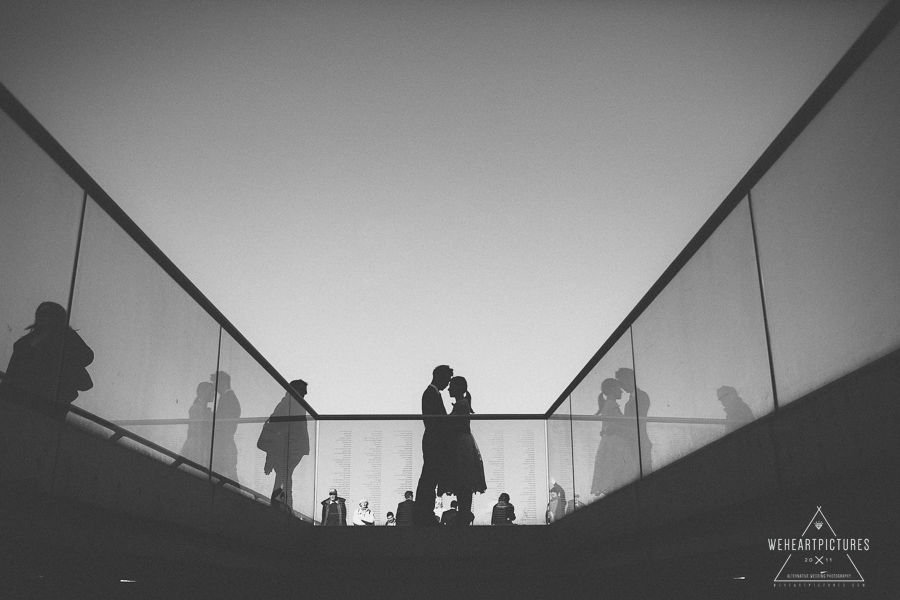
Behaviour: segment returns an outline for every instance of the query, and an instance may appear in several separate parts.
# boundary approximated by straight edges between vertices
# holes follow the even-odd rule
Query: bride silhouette
[[[438,488],[438,493],[453,493],[457,496],[459,516],[455,523],[468,526],[475,518],[471,511],[473,493],[483,493],[487,489],[482,458],[479,449],[471,431],[469,415],[474,412],[471,407],[472,398],[468,391],[466,379],[457,375],[450,380],[448,393],[455,401],[450,415],[457,415],[461,418],[453,419],[449,423],[448,455],[446,479]]]

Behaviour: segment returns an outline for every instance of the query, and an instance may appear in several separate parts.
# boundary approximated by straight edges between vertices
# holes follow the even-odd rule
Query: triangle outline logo
[[[811,583],[815,582],[864,583],[864,579],[848,552],[831,551],[821,548],[817,550],[805,550],[791,551],[775,578],[773,583]],[[820,505],[797,541],[814,540],[821,542],[830,539],[837,539],[837,535],[822,511]],[[841,573],[841,578],[829,578],[828,573]]]

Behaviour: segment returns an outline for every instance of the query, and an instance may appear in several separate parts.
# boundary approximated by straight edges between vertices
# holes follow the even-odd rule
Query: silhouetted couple
[[[184,457],[205,467],[209,466],[212,437],[213,405],[216,398],[215,382],[205,381],[197,385],[196,396],[189,409],[189,420],[186,438],[180,454]]]
[[[651,454],[652,446],[647,431],[646,419],[650,404],[648,395],[635,386],[634,370],[627,368],[619,368],[613,378],[605,379],[601,385],[601,392],[598,398],[598,415],[604,417],[601,438],[595,458],[591,496],[602,496],[638,478],[642,468],[645,475],[651,471]],[[618,402],[623,396],[623,392],[630,394],[622,410]]]
[[[462,377],[453,377],[453,371],[447,364],[434,368],[432,382],[422,394],[422,411],[425,428],[422,441],[423,466],[415,498],[416,506],[415,525],[439,525],[433,511],[437,494],[451,493],[457,496],[459,516],[456,523],[468,526],[473,520],[471,509],[473,493],[483,493],[487,489],[481,455],[471,431],[469,415],[473,413],[466,380]],[[454,419],[434,418],[447,414],[440,392],[449,386],[449,394],[455,401],[450,415],[459,415]]]
[[[92,389],[93,382],[86,368],[94,360],[94,353],[74,329],[68,325],[67,312],[60,304],[48,301],[40,304],[36,310],[34,323],[25,328],[29,332],[14,343],[13,352],[0,385],[0,398],[19,401],[63,419],[80,392]]]
[[[231,377],[226,371],[219,371],[210,375],[210,381],[214,384],[219,396],[214,405],[214,415],[215,427],[213,433],[213,470],[239,484],[237,471],[238,453],[235,437],[241,412],[241,406],[236,395],[231,387]]]
[[[209,467],[210,455],[210,445],[214,443],[212,458],[214,463],[212,470],[238,483],[237,467],[238,455],[235,437],[241,412],[240,402],[231,387],[231,377],[226,371],[219,371],[210,375],[209,381],[198,383],[195,398],[189,410],[189,419],[187,435],[181,450],[181,455],[205,467]]]

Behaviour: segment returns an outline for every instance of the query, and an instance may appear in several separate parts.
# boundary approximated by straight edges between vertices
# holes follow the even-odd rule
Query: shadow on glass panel
[[[651,471],[652,465],[652,444],[648,435],[646,419],[650,408],[650,399],[646,392],[636,387],[634,371],[630,368],[622,367],[616,371],[615,376],[623,391],[629,395],[624,404],[623,415],[632,418],[637,417],[637,422],[639,441],[639,445],[635,451],[636,454],[640,454],[641,471],[645,475]]]
[[[201,465],[208,466],[210,457],[210,448],[212,437],[213,412],[212,407],[216,398],[216,389],[214,383],[207,381],[198,384],[196,392],[197,394],[189,410],[189,420],[186,439],[180,453],[184,457]]]
[[[219,371],[211,375],[211,379],[215,384],[218,397],[214,405],[215,427],[213,434],[213,451],[215,471],[235,482],[240,483],[237,472],[238,454],[235,438],[241,413],[241,405],[235,393],[231,387],[231,377],[226,371]]]
[[[717,391],[717,397],[724,409],[727,422],[726,428],[726,432],[730,432],[735,430],[754,419],[754,415],[751,409],[738,394],[737,390],[733,387],[729,386],[721,386]]]
[[[5,400],[17,400],[59,418],[65,418],[70,406],[81,392],[93,388],[93,382],[86,368],[93,362],[94,353],[77,332],[67,324],[66,309],[54,302],[43,302],[37,307],[34,323],[25,328],[29,332],[14,343],[13,350],[5,375],[0,383],[0,396]]]
[[[293,496],[293,474],[303,457],[310,453],[310,442],[307,427],[306,411],[300,402],[288,391],[277,405],[263,427],[257,442],[257,447],[265,453],[264,473],[268,475],[274,471],[275,477],[271,499],[272,508],[289,511],[294,505]],[[305,399],[309,385],[305,381],[298,379],[289,383],[301,399]]]
[[[600,498],[637,478],[639,471],[637,460],[637,438],[633,419],[625,419],[620,401],[623,397],[623,387],[618,379],[608,378],[601,383],[601,393],[598,397],[598,403],[601,407],[597,414],[602,418],[601,435],[594,462],[594,470],[590,496],[594,499]]]

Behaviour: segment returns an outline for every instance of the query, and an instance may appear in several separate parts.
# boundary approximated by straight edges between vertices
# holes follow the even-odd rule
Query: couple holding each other
[[[439,525],[433,513],[437,493],[442,495],[448,493],[456,495],[460,517],[457,524],[469,525],[475,517],[471,511],[473,493],[483,493],[487,489],[481,455],[471,431],[469,415],[473,413],[466,380],[462,377],[454,377],[452,368],[445,364],[434,368],[432,382],[422,394],[422,411],[425,428],[422,441],[423,461],[422,471],[417,487],[415,525]],[[448,394],[455,400],[450,415],[459,415],[458,419],[442,419],[438,417],[447,414],[440,392],[449,386]]]
[[[615,377],[602,380],[597,415],[608,418],[603,421],[601,438],[595,457],[591,496],[600,497],[638,478],[643,470],[644,475],[651,471],[651,458],[652,444],[648,436],[646,420],[650,404],[648,394],[636,387],[633,369],[621,368],[615,372]],[[624,392],[629,395],[623,410],[618,403]]]

